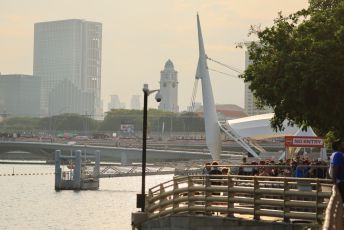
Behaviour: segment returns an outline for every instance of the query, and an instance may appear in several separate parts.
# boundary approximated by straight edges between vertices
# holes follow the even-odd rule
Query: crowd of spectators
[[[309,178],[328,178],[328,163],[320,159],[310,159],[306,157],[298,156],[292,159],[280,160],[276,162],[273,160],[269,160],[253,161],[249,163],[247,162],[247,158],[243,156],[242,162],[239,167],[237,166],[228,166],[220,168],[218,165],[218,162],[206,163],[203,171],[203,175],[228,175],[228,173],[233,174],[255,176],[271,176]]]
[[[268,176],[279,176],[283,177],[285,176],[289,177],[310,178],[326,178],[327,176],[328,163],[320,159],[310,159],[303,157],[298,156],[292,159],[280,160],[276,162],[272,160],[263,160],[259,162],[254,162],[248,163],[244,156],[242,164],[243,166],[239,167],[238,175],[245,175]],[[248,167],[250,165],[255,167]],[[247,167],[244,167],[245,164]]]

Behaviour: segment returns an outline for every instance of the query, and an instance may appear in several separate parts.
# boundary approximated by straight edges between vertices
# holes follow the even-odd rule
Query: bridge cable
[[[197,91],[198,86],[198,82],[199,78],[196,77],[195,80],[193,89],[192,93],[190,106],[189,108],[189,112],[194,112],[195,110],[195,102]],[[207,59],[218,64],[223,66],[231,70],[240,74],[244,72],[239,69],[228,65],[221,62],[213,59],[207,56],[206,57]],[[237,76],[233,75],[220,71],[213,69],[207,67],[208,69],[209,70],[220,73],[224,75],[226,75],[231,77],[235,77]]]
[[[228,76],[237,78],[235,77],[239,77],[238,76],[224,72],[216,70],[217,69],[213,69],[208,67],[208,70],[222,74]]]
[[[195,102],[198,86],[198,84],[199,78],[195,78],[194,85],[192,93],[190,106],[189,111],[190,112],[194,112],[195,110]]]
[[[240,74],[244,73],[243,72],[243,71],[237,68],[230,66],[219,61],[213,59],[207,56],[206,57],[207,59],[218,64],[223,66],[227,68]]]

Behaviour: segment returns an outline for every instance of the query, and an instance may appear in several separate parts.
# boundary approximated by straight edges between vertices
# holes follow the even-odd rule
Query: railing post
[[[193,177],[192,176],[188,176],[188,210],[189,214],[191,214],[190,210],[190,206],[191,208],[194,204],[194,201],[190,201],[190,198],[194,197],[195,193],[196,192],[192,192],[191,193],[190,188],[192,188],[194,184],[193,183],[193,179],[192,181]]]
[[[160,214],[163,210],[164,209],[162,205],[160,204],[167,199],[163,198],[165,191],[163,184],[160,184],[160,188],[159,192],[160,196],[159,203],[159,216],[160,218]]]
[[[209,178],[209,176],[205,176],[205,197],[204,195],[205,199],[205,206],[204,204],[205,213],[206,215],[210,215],[211,213],[208,211],[207,210],[209,206],[209,202],[208,199],[211,195],[212,194],[211,190],[209,193],[208,189],[212,186],[210,186],[211,182]]]
[[[175,203],[177,202],[174,200],[178,199],[179,194],[176,194],[176,189],[178,189],[178,183],[176,179],[174,177],[173,182],[173,214],[175,214],[175,208],[178,208],[179,207],[179,203]]]
[[[227,195],[228,196],[227,199],[227,216],[230,217],[234,217],[234,212],[228,210],[234,208],[234,202],[232,200],[234,196],[234,193],[229,190],[234,187],[234,183],[232,177],[233,176],[228,175],[227,178],[228,178]]]
[[[260,195],[256,194],[256,192],[259,188],[259,182],[257,177],[255,175],[253,178],[254,188],[253,195],[254,203],[253,201],[254,208],[253,206],[254,210],[254,220],[260,220],[260,217],[257,213],[256,215],[257,210],[261,209],[260,208],[260,205],[256,204],[256,201],[260,199]]]
[[[319,179],[317,179],[316,184],[316,211],[315,209],[317,223],[320,224],[322,224],[322,220],[323,219],[319,218],[320,213],[324,213],[323,212],[319,206],[319,204],[321,204],[323,200],[324,199],[319,198],[319,195],[318,197],[320,190],[321,192],[321,184],[319,183]]]
[[[148,195],[145,200],[145,206],[146,204],[145,209],[146,214],[147,212],[148,217],[151,212],[150,209],[151,201],[150,201],[152,197],[153,199],[153,193],[151,189],[149,189],[148,194]]]
[[[284,222],[288,222],[290,221],[289,217],[287,217],[286,213],[287,215],[290,211],[290,208],[286,206],[286,202],[290,201],[290,197],[287,195],[286,194],[286,193],[289,189],[289,185],[288,181],[286,177],[285,176],[283,182],[284,180],[283,196],[283,208]]]

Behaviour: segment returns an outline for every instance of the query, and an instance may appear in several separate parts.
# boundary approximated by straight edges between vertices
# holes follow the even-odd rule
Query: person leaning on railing
[[[343,152],[344,148],[344,141],[340,139],[336,139],[332,144],[333,153],[332,154],[330,158],[330,171],[332,171],[332,173],[330,173],[332,177],[333,184],[337,187],[341,195],[342,199],[343,202],[344,200],[344,156]]]
[[[254,162],[250,163],[252,164],[247,163],[247,161],[246,157],[243,157],[242,162],[241,166],[242,165],[244,165],[247,167],[239,167],[239,170],[238,175],[244,175],[251,176],[256,174],[257,173],[255,167],[248,167],[246,166],[252,165],[256,165],[256,163]]]
[[[322,162],[321,159],[314,159],[310,164],[311,167],[310,168],[308,172],[309,178],[326,178],[326,163]]]
[[[208,161],[206,164],[205,162],[205,165],[202,171],[202,174],[205,175],[209,175],[209,174],[211,170],[211,165]]]
[[[221,170],[218,166],[219,165],[217,161],[213,161],[215,162],[212,162],[212,168],[210,172],[209,173],[211,181],[211,185],[221,185],[221,182],[218,180],[221,178],[215,176],[218,175],[222,175],[222,171]],[[211,194],[215,195],[220,195],[220,193],[214,192],[214,193]]]

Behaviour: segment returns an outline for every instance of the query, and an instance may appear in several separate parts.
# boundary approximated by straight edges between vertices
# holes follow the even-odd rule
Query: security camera
[[[160,91],[158,91],[155,96],[155,100],[158,102],[161,102],[162,98],[162,93],[161,95]]]

